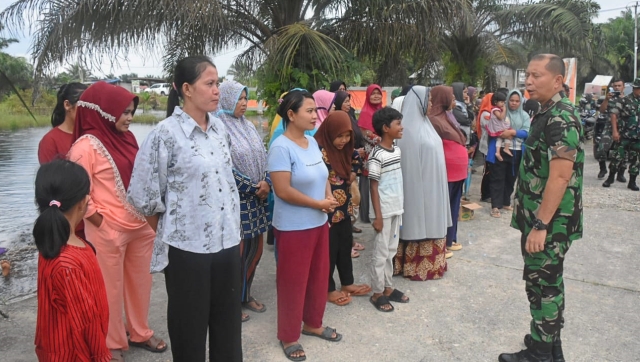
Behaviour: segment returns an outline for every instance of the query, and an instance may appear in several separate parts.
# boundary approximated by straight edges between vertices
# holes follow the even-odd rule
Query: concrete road
[[[446,276],[439,281],[411,282],[400,277],[394,278],[395,286],[412,298],[409,304],[395,304],[396,312],[385,314],[376,311],[366,297],[356,297],[350,305],[343,307],[327,305],[324,321],[344,335],[343,342],[332,343],[304,336],[300,339],[311,361],[495,361],[500,353],[520,350],[529,327],[528,303],[525,295],[518,232],[509,227],[510,213],[499,219],[489,217],[489,204],[481,204],[485,207],[478,211],[474,220],[460,223],[458,239],[464,246],[449,262]],[[566,303],[566,324],[563,334],[564,351],[568,361],[640,361],[640,356],[640,262],[639,193],[627,190],[625,185],[617,183],[610,189],[604,189],[596,178],[597,166],[591,155],[590,141],[585,147],[588,154],[585,169],[585,238],[572,244],[565,263]],[[243,346],[245,361],[286,361],[276,338],[275,264],[271,247],[266,247],[254,284],[253,295],[269,307],[265,314],[250,313],[252,319],[243,325]],[[32,299],[1,307],[10,315],[10,319],[0,319],[0,361],[36,361],[33,343],[36,317],[36,300]],[[157,335],[168,339],[166,327],[166,297],[163,275],[155,275],[150,320]],[[353,263],[357,282],[368,282],[369,261],[373,231],[368,225],[359,225],[365,232],[356,236],[368,249]],[[171,361],[170,352],[158,355],[132,348],[126,355],[126,361]],[[472,200],[479,200],[480,167],[473,178]]]

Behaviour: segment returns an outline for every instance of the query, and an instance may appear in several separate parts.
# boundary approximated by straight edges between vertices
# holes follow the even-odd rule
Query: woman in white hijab
[[[402,151],[401,163],[404,183],[404,206],[403,223],[400,233],[400,242],[394,265],[394,274],[401,274],[410,280],[419,281],[441,278],[447,269],[447,265],[445,257],[447,228],[452,225],[446,167],[442,140],[427,117],[430,89],[423,86],[413,86],[404,99],[402,108],[404,133],[403,138],[398,140],[398,145]]]

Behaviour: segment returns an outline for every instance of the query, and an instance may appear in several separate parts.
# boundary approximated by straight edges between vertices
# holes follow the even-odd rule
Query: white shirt
[[[382,218],[387,218],[403,214],[404,210],[403,180],[401,166],[401,151],[399,147],[393,145],[393,150],[388,150],[376,144],[369,157],[368,162],[368,175],[369,179],[378,181],[378,190],[381,208]],[[371,198],[370,202],[369,215],[371,219],[376,217]]]

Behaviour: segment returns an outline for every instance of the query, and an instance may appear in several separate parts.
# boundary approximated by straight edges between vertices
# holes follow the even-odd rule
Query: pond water
[[[15,131],[0,131],[0,247],[7,248],[8,252],[4,255],[0,255],[0,260],[7,259],[11,261],[12,265],[10,277],[6,278],[0,277],[0,303],[15,301],[28,296],[35,292],[35,284],[37,272],[36,251],[31,236],[32,227],[37,215],[37,209],[34,200],[34,183],[35,175],[39,166],[37,155],[39,140],[51,129],[47,127],[26,129]],[[140,144],[155,125],[134,124],[130,128]],[[248,119],[253,122],[261,135],[266,135],[268,120],[261,116],[252,116]]]

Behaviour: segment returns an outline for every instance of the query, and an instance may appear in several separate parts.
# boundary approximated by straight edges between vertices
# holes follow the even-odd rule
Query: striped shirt
[[[371,152],[368,159],[369,179],[379,181],[378,190],[382,215],[382,219],[403,214],[403,205],[404,201],[403,190],[403,181],[401,167],[401,152],[400,148],[394,145],[392,150],[386,149],[377,144]],[[370,218],[375,218],[375,212],[370,198]]]
[[[58,257],[51,259],[45,259],[40,254],[38,264],[38,305],[35,343],[38,360],[48,362],[84,361],[91,362],[107,362],[111,360],[111,354],[106,345],[109,314],[108,303],[103,278],[93,248],[88,245],[84,247],[64,245]]]

